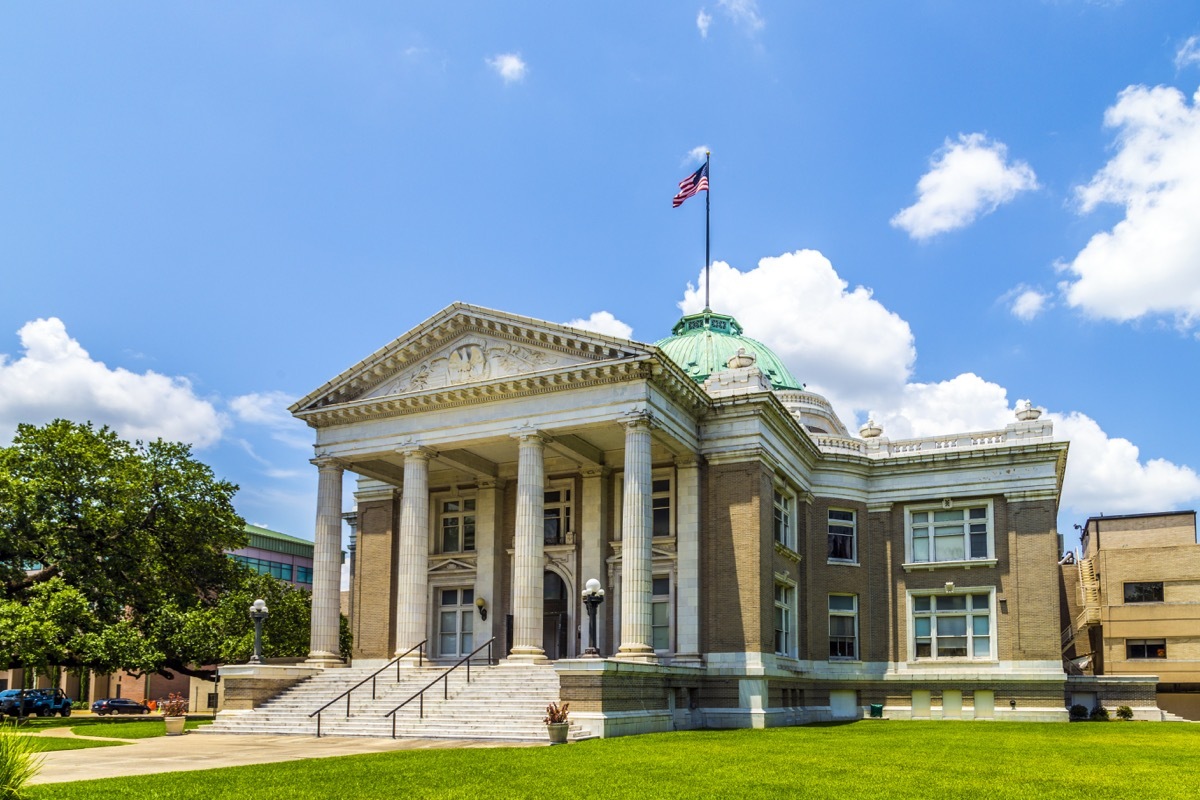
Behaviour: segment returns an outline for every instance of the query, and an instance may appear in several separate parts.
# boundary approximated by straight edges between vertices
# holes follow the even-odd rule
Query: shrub
[[[165,699],[159,699],[157,707],[163,716],[182,716],[186,715],[187,709],[187,702],[184,697],[176,693],[172,693]]]
[[[6,726],[0,733],[0,800],[22,800],[28,796],[25,791],[27,783],[35,776],[42,766],[42,757],[37,754],[28,736],[21,735]]]
[[[568,721],[569,707],[569,703],[564,703],[561,705],[552,702],[547,706],[546,715],[543,722],[547,724],[554,724],[565,723]]]
[[[1088,719],[1089,715],[1089,711],[1086,706],[1079,704],[1075,704],[1070,707],[1069,714],[1071,721],[1080,721]]]
[[[1123,705],[1118,707],[1116,715],[1120,720],[1128,721],[1133,719],[1133,711],[1131,707],[1127,705]]]
[[[71,709],[75,711],[87,711],[90,707],[89,703],[85,700],[76,700],[71,703]]]
[[[1091,712],[1090,717],[1090,721],[1110,721],[1110,716],[1109,711],[1102,705],[1098,704]]]

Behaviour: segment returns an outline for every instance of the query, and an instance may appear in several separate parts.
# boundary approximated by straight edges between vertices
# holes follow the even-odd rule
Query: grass
[[[165,723],[160,719],[148,721],[137,719],[135,720],[118,720],[90,721],[86,724],[70,726],[73,732],[80,735],[112,738],[117,739],[141,739],[165,736]],[[188,720],[185,724],[185,730],[191,730],[202,725],[211,724],[211,720]]]
[[[38,752],[48,752],[55,751],[89,749],[99,747],[121,746],[126,742],[114,741],[96,740],[62,737],[50,737],[24,736],[29,742],[32,749]]]
[[[33,800],[151,798],[157,799],[286,797],[301,800],[335,797],[372,798],[419,797],[458,798],[698,797],[903,798],[987,797],[993,799],[1116,797],[1194,798],[1200,795],[1200,772],[1194,764],[1200,748],[1200,725],[1132,723],[1080,724],[860,722],[765,730],[699,731],[589,741],[553,748],[418,750],[39,786],[30,795]]]

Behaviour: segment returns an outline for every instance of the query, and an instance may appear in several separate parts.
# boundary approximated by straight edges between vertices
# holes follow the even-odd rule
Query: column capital
[[[611,475],[612,471],[611,467],[604,465],[598,465],[596,466],[589,466],[583,467],[580,471],[581,476],[585,478],[603,478]]]
[[[476,481],[476,487],[480,490],[489,490],[494,489],[503,490],[509,480],[502,478],[483,477]]]
[[[540,446],[544,446],[552,440],[551,436],[539,429],[527,425],[516,429],[510,434],[511,438],[516,439],[519,444],[533,443],[535,442]]]
[[[636,409],[623,415],[621,421],[623,426],[628,430],[634,430],[640,428],[650,429],[654,423],[654,416],[649,410],[643,409]]]
[[[437,452],[432,449],[413,441],[409,441],[402,444],[397,450],[406,460],[410,458],[427,461],[431,460],[437,457]]]
[[[322,470],[339,470],[343,471],[347,469],[347,464],[340,459],[326,455],[319,455],[310,460],[310,463]]]
[[[695,453],[685,453],[675,456],[674,463],[677,468],[696,468],[700,466],[702,460],[700,455]]]

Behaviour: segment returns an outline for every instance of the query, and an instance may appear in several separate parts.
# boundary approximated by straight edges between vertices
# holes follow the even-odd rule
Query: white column
[[[396,656],[429,637],[427,621],[428,611],[429,497],[428,489],[430,450],[413,445],[404,450],[404,480],[401,498],[398,551],[396,629]],[[416,664],[418,659],[415,652],[406,659],[406,663]],[[431,648],[425,647],[425,655],[429,654]]]
[[[647,413],[632,414],[626,424],[622,547],[622,606],[621,644],[616,656],[644,660],[655,660],[652,644],[652,555],[651,548],[652,526],[652,476],[650,418]]]
[[[313,586],[311,600],[310,652],[308,661],[328,665],[341,663],[339,651],[340,597],[343,465],[334,459],[318,458],[311,462],[319,468],[318,497],[314,549]]]
[[[695,456],[681,456],[676,459],[676,486],[677,582],[675,586],[676,606],[676,663],[700,663],[699,619],[700,570],[700,518],[699,463]]]
[[[544,553],[544,439],[537,431],[523,431],[516,436],[519,446],[514,552],[513,596],[514,640],[509,661],[534,662],[546,660],[542,646],[544,603],[543,593]]]
[[[499,572],[500,560],[497,555],[504,551],[498,547],[500,537],[496,523],[503,483],[492,479],[479,479],[477,485],[475,542],[476,552],[476,576],[474,588],[476,598],[484,600],[487,605],[488,619],[484,621],[477,615],[474,621],[474,646],[478,647],[491,638],[503,634],[504,618],[503,614],[504,602],[498,602]],[[493,658],[504,656],[494,643]]]
[[[581,571],[578,582],[581,587],[590,579],[598,579],[603,586],[607,581],[607,571],[605,561],[605,532],[608,527],[608,511],[611,506],[609,486],[609,467],[600,466],[583,469],[580,522],[581,550]],[[607,596],[597,609],[597,643],[591,643],[586,606],[580,605],[583,649],[595,645],[602,653],[607,651],[604,646],[607,612],[613,603],[614,597],[611,586],[604,586]]]

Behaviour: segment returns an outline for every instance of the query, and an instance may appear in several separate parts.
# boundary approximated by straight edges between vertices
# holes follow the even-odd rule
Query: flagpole
[[[706,192],[706,255],[705,278],[705,312],[711,311],[709,299],[710,249],[710,206],[711,188],[710,151],[706,151],[706,173],[708,177],[708,183],[709,187]]]

